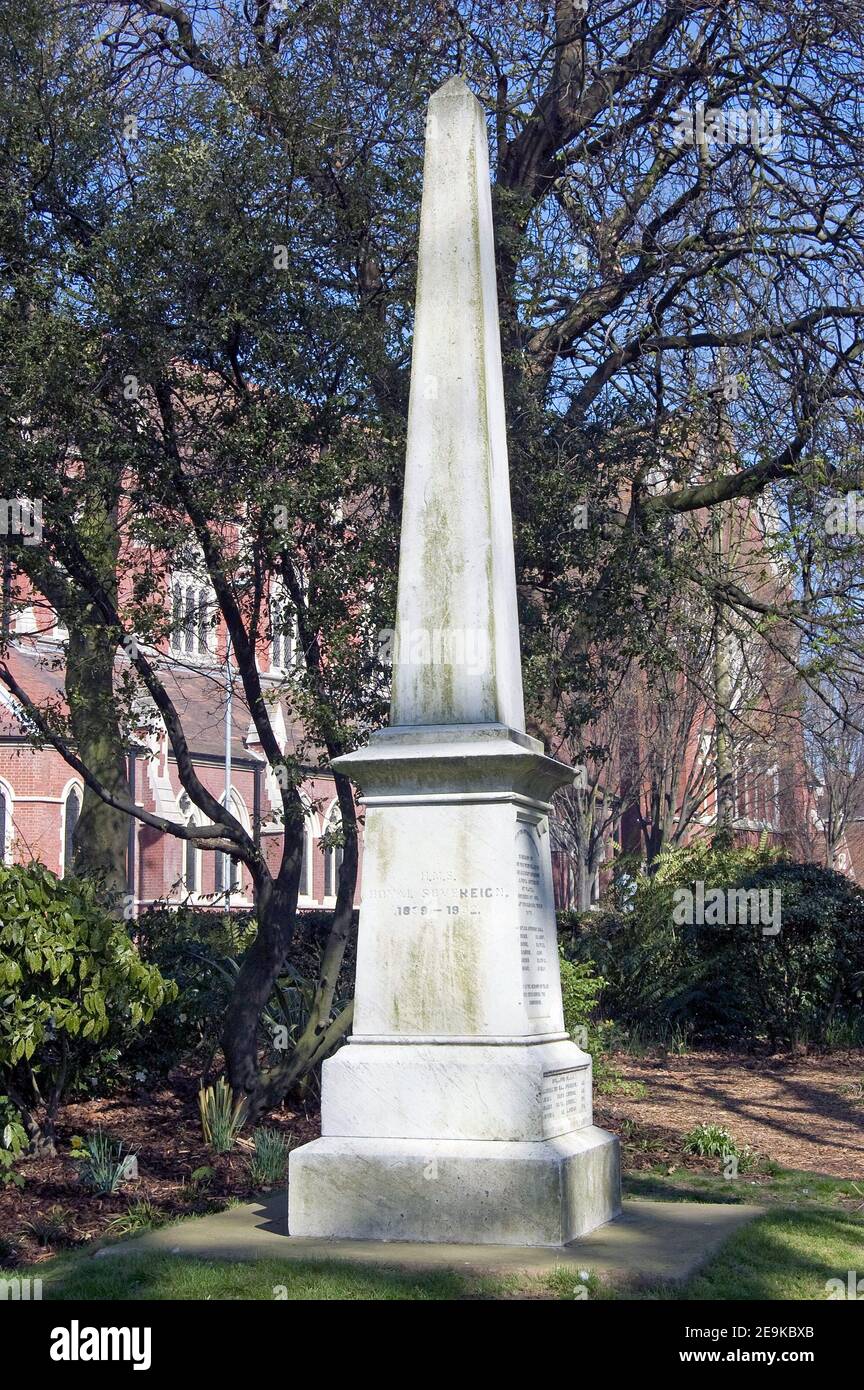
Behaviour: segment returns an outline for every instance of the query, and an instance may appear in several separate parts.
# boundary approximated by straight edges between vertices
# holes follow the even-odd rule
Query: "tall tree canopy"
[[[479,0],[291,3],[287,0],[23,0],[0,17],[0,313],[2,492],[44,500],[44,545],[30,548],[6,538],[12,568],[36,583],[68,628],[67,717],[31,708],[39,732],[86,772],[85,816],[98,833],[80,837],[80,866],[110,874],[122,852],[130,804],[121,752],[145,695],[170,735],[187,792],[211,823],[210,846],[229,844],[255,875],[261,926],[226,1045],[235,1083],[255,1089],[254,1019],[289,948],[301,861],[297,769],[283,764],[254,665],[255,640],[267,631],[266,582],[278,575],[294,608],[308,660],[287,693],[324,758],[350,745],[385,712],[373,635],[392,615],[425,110],[430,90],[461,70],[489,111],[500,307],[529,705],[538,729],[577,728],[596,716],[630,661],[676,662],[671,606],[685,589],[696,594],[686,609],[755,633],[825,698],[860,672],[862,550],[856,528],[826,528],[823,509],[831,495],[861,488],[864,16],[858,3]],[[159,571],[193,544],[230,632],[246,697],[283,791],[286,857],[275,881],[231,812],[208,798],[183,758],[184,730],[152,654],[171,624]],[[754,584],[752,553],[734,570],[705,539],[740,507],[751,508],[775,582]],[[117,579],[124,542],[152,548],[153,567],[131,590]],[[342,938],[356,874],[356,836],[343,864]],[[332,979],[324,985],[315,1039],[331,1026]],[[128,657],[128,679],[118,697],[113,672],[116,651]],[[339,786],[347,841],[354,835],[348,785]],[[262,1085],[270,1100],[287,1077]],[[241,514],[243,546],[229,538]]]

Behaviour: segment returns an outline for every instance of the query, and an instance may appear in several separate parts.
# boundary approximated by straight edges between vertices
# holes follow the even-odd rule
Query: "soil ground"
[[[702,1051],[681,1055],[615,1055],[611,1065],[625,1084],[624,1090],[596,1098],[597,1122],[622,1136],[627,1169],[640,1170],[665,1162],[682,1164],[681,1139],[699,1123],[725,1126],[739,1146],[746,1145],[783,1167],[854,1179],[864,1179],[864,1050],[828,1054],[764,1056]],[[684,1160],[684,1167],[698,1166],[698,1160]]]
[[[198,1078],[178,1070],[159,1089],[67,1104],[61,1111],[56,1158],[23,1159],[18,1166],[25,1185],[0,1187],[0,1266],[47,1257],[65,1247],[76,1246],[105,1233],[109,1223],[138,1202],[151,1202],[159,1218],[170,1219],[222,1209],[230,1197],[247,1198],[254,1194],[247,1172],[251,1141],[242,1136],[233,1153],[215,1157],[203,1143],[197,1102]],[[96,1197],[79,1183],[79,1161],[69,1157],[73,1135],[83,1137],[99,1128],[138,1154],[139,1177],[113,1196]],[[285,1109],[268,1117],[266,1126],[282,1130],[297,1145],[319,1136],[319,1114]],[[204,1167],[213,1172],[195,1180],[192,1175]]]

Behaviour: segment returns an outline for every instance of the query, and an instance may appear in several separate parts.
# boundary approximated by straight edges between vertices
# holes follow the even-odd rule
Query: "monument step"
[[[289,1231],[291,1236],[514,1245],[557,1246],[589,1232],[620,1214],[619,1141],[604,1131],[593,1126],[544,1142],[518,1143],[444,1140],[322,1138],[292,1152],[289,1188]]]

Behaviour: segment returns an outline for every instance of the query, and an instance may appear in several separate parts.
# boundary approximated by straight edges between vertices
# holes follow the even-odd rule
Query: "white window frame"
[[[236,867],[239,885],[236,889],[232,887],[227,891],[216,887],[218,859],[214,859],[214,896],[217,903],[224,903],[226,907],[250,905],[250,900],[246,895],[244,883],[244,873],[245,865],[238,859]],[[251,834],[251,824],[245,803],[239,792],[232,786],[230,801],[230,811],[241,823],[246,831]],[[214,855],[224,855],[230,862],[231,856],[218,849]],[[225,806],[224,791],[219,801]]]
[[[182,857],[180,878],[182,901],[197,903],[201,900],[202,870],[202,851],[189,840],[184,839],[180,841]],[[178,815],[181,822],[188,830],[203,823],[200,812],[192,804],[188,795],[185,791],[180,794],[177,803]],[[190,891],[187,875],[187,855],[191,849],[194,857],[195,887]]]
[[[302,868],[298,896],[298,902],[305,906],[311,906],[317,902],[314,893],[314,853],[321,834],[317,817],[304,797],[303,799],[304,815],[305,882],[303,881]]]
[[[297,666],[299,646],[298,629],[296,615],[286,593],[284,583],[279,579],[275,579],[271,586],[269,602],[270,639],[270,669],[276,674],[287,674]],[[280,631],[282,615],[286,609],[290,614],[290,627],[288,631]],[[287,661],[278,659],[287,655]]]

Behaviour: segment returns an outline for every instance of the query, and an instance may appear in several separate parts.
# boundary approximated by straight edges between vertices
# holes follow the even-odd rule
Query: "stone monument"
[[[367,746],[333,763],[364,791],[365,835],[353,1037],[322,1069],[322,1137],[290,1155],[289,1228],[292,1235],[418,1241],[559,1245],[609,1220],[621,1209],[617,1139],[592,1125],[591,1059],[564,1032],[554,913],[548,816],[550,795],[574,776],[525,734],[486,128],[483,110],[460,77],[453,77],[431,97],[427,125],[390,726],[372,736]]]

